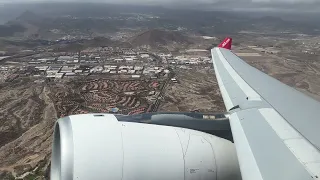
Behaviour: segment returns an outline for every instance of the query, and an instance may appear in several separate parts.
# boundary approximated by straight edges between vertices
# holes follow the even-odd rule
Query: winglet
[[[218,47],[227,49],[231,50],[232,40],[232,38],[228,37],[226,38],[220,43]]]

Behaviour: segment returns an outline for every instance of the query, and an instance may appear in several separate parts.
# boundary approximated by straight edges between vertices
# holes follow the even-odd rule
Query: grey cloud
[[[290,12],[294,11],[303,12],[319,12],[320,10],[320,0],[220,0],[216,1],[204,0],[202,1],[207,4],[207,7],[209,7],[213,9],[232,10],[245,11],[277,11]]]
[[[29,2],[67,2],[65,1],[74,2],[103,2],[108,3],[131,4],[159,5],[168,6],[172,6],[179,7],[177,6],[186,7],[197,7],[202,8],[208,10],[227,10],[250,11],[302,11],[306,12],[310,11],[315,12],[320,12],[320,0],[92,0],[31,0],[0,0],[0,4],[6,3]]]
[[[244,2],[249,3],[272,3],[279,4],[277,3],[292,4],[310,4],[319,2],[319,0],[122,0],[120,1],[133,2],[149,2],[162,4],[160,3],[165,2],[165,3],[172,2],[181,2],[185,3],[186,2],[192,2],[213,3],[223,3],[227,2],[240,3]],[[60,2],[93,2],[92,0],[0,0],[0,2],[4,3],[15,2],[55,2],[53,1]],[[94,0],[94,2],[101,2],[114,3],[118,2],[118,0]]]

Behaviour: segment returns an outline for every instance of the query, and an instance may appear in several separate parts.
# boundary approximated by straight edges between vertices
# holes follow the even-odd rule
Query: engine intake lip
[[[58,120],[55,125],[54,130],[52,153],[51,162],[51,167],[50,176],[52,180],[56,180],[73,179],[73,142],[72,127],[71,122],[69,117],[65,117]]]

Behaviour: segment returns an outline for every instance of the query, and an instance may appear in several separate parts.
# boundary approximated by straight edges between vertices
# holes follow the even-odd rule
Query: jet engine
[[[141,123],[119,121],[115,115],[109,114],[87,114],[85,115],[75,115],[59,119],[55,125],[52,151],[51,170],[50,175],[52,180],[164,180],[234,180],[241,179],[240,171],[238,161],[234,144],[230,141],[202,132],[185,128]]]

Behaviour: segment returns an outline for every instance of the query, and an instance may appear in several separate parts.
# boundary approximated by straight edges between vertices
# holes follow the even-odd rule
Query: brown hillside
[[[132,38],[130,41],[132,45],[136,46],[151,45],[149,46],[168,45],[174,43],[187,44],[191,43],[190,42],[187,36],[185,36],[178,32],[161,30],[157,29],[152,29],[154,30],[149,30]]]

